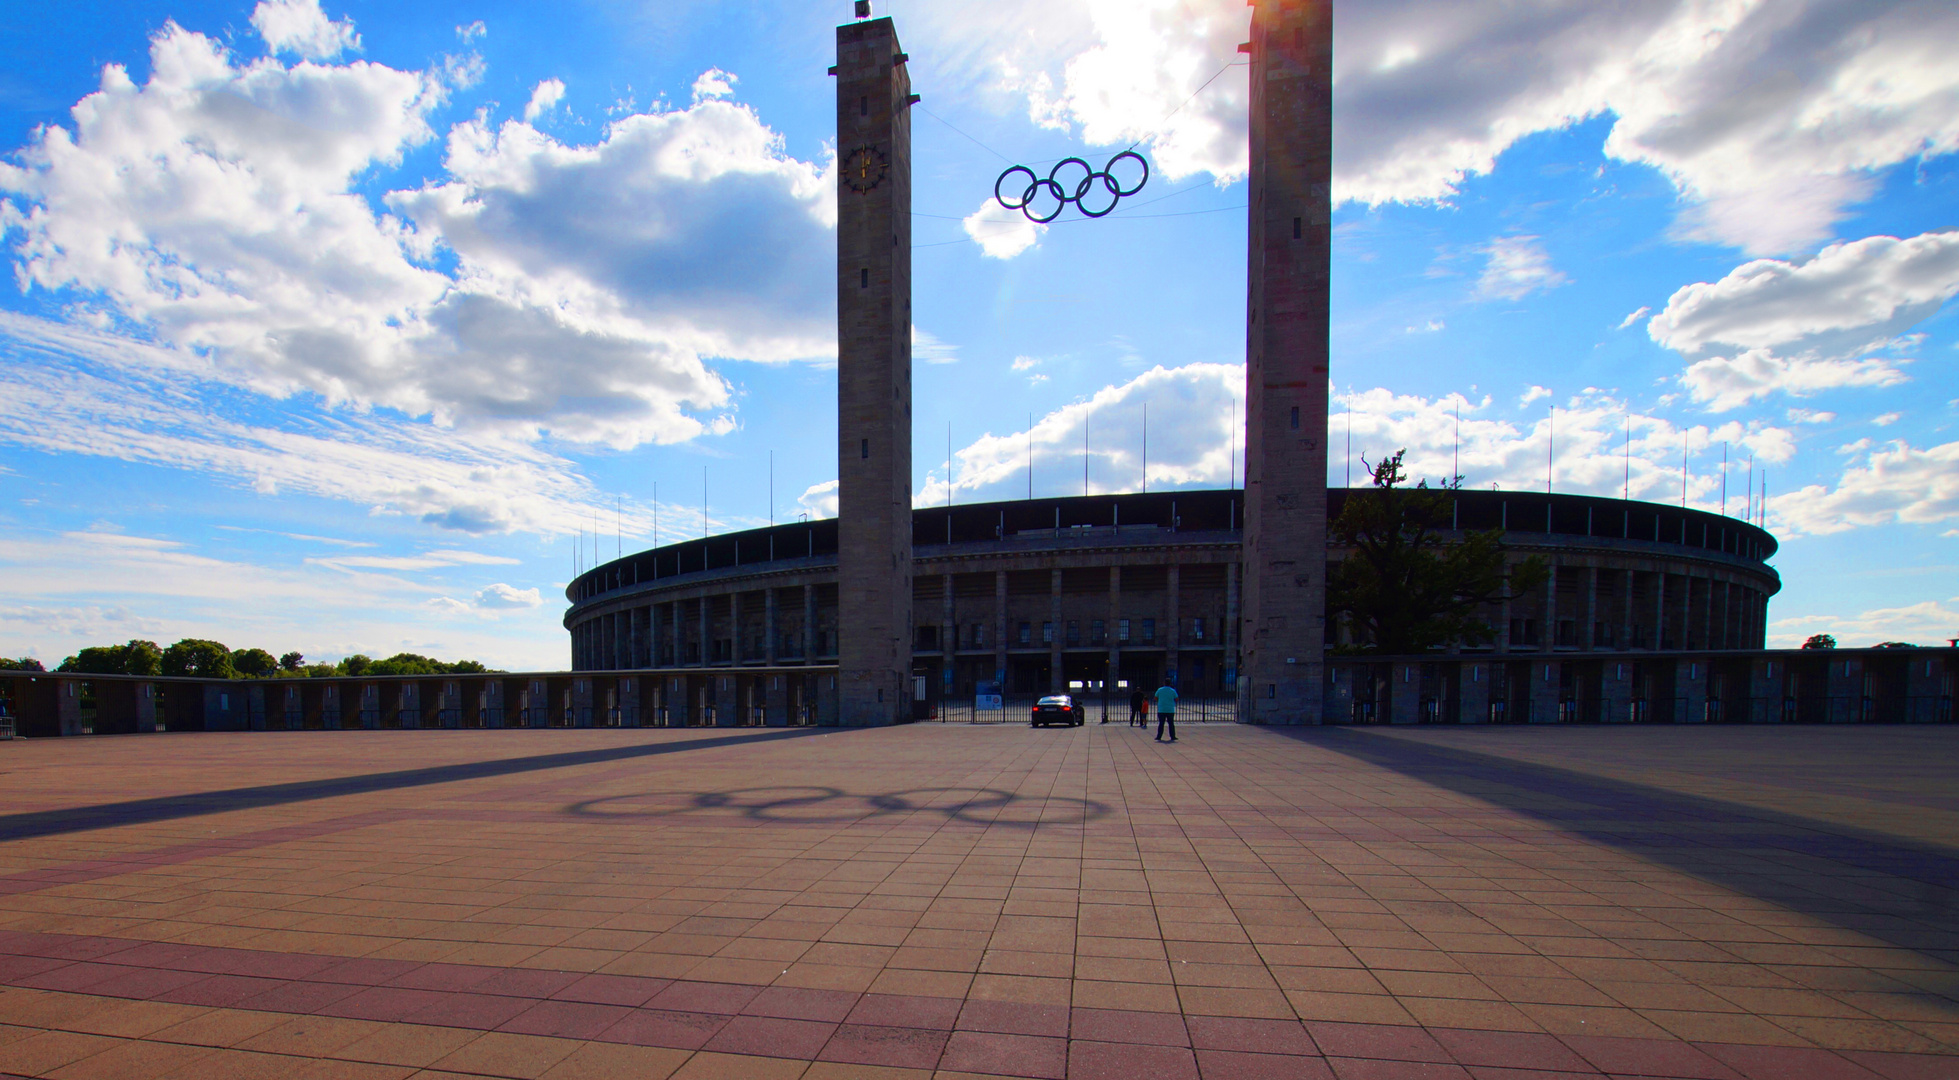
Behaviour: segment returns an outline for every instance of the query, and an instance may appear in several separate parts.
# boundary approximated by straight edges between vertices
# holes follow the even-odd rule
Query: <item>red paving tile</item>
[[[1148,1077],[1152,1080],[1198,1080],[1196,1060],[1189,1048],[1174,1046],[1104,1042],[1075,1039],[1069,1045],[1068,1080],[1135,1080],[1139,1077]]]
[[[397,1076],[421,1066],[539,1077],[562,1060],[574,1076],[672,1070],[741,1076],[817,1059],[837,1077],[874,1067],[1063,1079],[1461,1078],[1527,1080],[1608,1075],[1694,1080],[1948,1080],[1959,1075],[1959,931],[1922,905],[1923,881],[1952,880],[1959,734],[1947,728],[1526,728],[1273,731],[1196,726],[1170,755],[1147,753],[1126,727],[1054,732],[923,726],[755,741],[749,733],[594,731],[277,733],[6,743],[9,792],[42,815],[127,799],[197,795],[206,813],[127,820],[17,836],[0,812],[0,1067],[102,1076],[206,1046],[185,1076],[284,1075],[223,1045],[266,1031],[267,1014],[291,1014],[281,1047],[314,1047],[318,1075]],[[363,779],[328,799],[224,808],[228,790],[456,767],[456,780],[397,790]],[[569,750],[592,752],[581,763],[496,769]]]
[[[1075,1009],[1072,1016],[1071,1033],[1073,1038],[1099,1042],[1175,1046],[1189,1046],[1190,1038],[1180,1014],[1104,1009]]]
[[[1457,1059],[1426,1030],[1400,1025],[1308,1022],[1306,1026],[1318,1048],[1329,1057],[1387,1060],[1410,1062],[1451,1062]]]
[[[564,1001],[543,1001],[524,1009],[495,1027],[501,1031],[561,1038],[585,1040],[595,1039],[628,1016],[633,1011],[620,1006]]]
[[[1881,1075],[1839,1054],[1812,1047],[1784,1047],[1708,1044],[1702,1044],[1700,1049],[1752,1080],[1772,1080],[1779,1077],[1800,1077],[1804,1080],[1881,1080]],[[1959,1059],[1949,1063],[1955,1072],[1959,1072]]]
[[[716,1013],[731,1015],[738,1013],[761,992],[762,987],[698,982],[676,982],[655,994],[646,1004],[650,1008],[672,1011]]]
[[[949,1040],[939,1064],[940,1068],[948,1071],[990,1074],[1046,1080],[1064,1080],[1068,1073],[1068,1043],[1066,1039],[979,1031],[956,1031]]]
[[[1328,1062],[1338,1080],[1472,1080],[1471,1074],[1462,1066],[1451,1063],[1345,1058],[1329,1058]]]
[[[1565,1036],[1564,1042],[1596,1067],[1606,1073],[1703,1080],[1742,1080],[1739,1073],[1693,1045],[1648,1039],[1578,1036]]]
[[[548,996],[556,999],[617,1005],[633,1008],[646,1004],[653,996],[671,985],[671,980],[599,974],[581,976],[563,976],[571,981],[548,991]],[[526,997],[541,995],[492,981],[489,985],[491,991]],[[558,977],[561,973],[536,973],[514,971],[500,974],[511,976],[512,984],[525,975],[536,974]],[[536,986],[532,991],[543,991],[545,986]]]
[[[879,994],[867,994],[862,996],[847,1016],[848,1022],[858,1025],[948,1030],[953,1028],[963,1002],[957,999]]]
[[[1469,1066],[1485,1066],[1560,1072],[1594,1072],[1593,1065],[1554,1036],[1522,1032],[1503,1032],[1439,1029],[1430,1033],[1455,1062]]]
[[[533,1006],[529,999],[470,993],[442,994],[440,1001],[400,1017],[401,1022],[481,1030],[496,1029],[513,1021]]]
[[[955,1026],[961,1030],[1065,1038],[1069,1035],[1071,1010],[1065,1006],[994,1000],[967,1000],[961,1010]]]
[[[844,1024],[839,1026],[818,1056],[818,1061],[899,1068],[932,1069],[937,1063],[948,1037],[946,1032],[912,1027],[895,1027],[855,1024]]]
[[[1201,1049],[1296,1056],[1318,1056],[1319,1050],[1299,1021],[1209,1016],[1193,1016],[1185,1019],[1192,1046]]]
[[[836,1023],[760,1016],[737,1016],[732,1019],[706,1044],[705,1049],[715,1052],[810,1060],[828,1043],[838,1027]]]
[[[855,993],[785,986],[774,986],[764,990],[748,1002],[742,1009],[744,1014],[791,1019],[840,1022],[849,1016],[861,996]]]
[[[687,1050],[698,1050],[733,1018],[718,1014],[673,1012],[661,1010],[636,1010],[629,1013],[602,1034],[604,1041]]]
[[[1307,1056],[1200,1049],[1195,1052],[1202,1080],[1333,1080],[1334,1074],[1324,1059],[1314,1056]]]

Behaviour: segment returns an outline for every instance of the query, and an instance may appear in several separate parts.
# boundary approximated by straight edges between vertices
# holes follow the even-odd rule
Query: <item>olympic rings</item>
[[[1052,167],[1045,179],[1026,166],[1015,165],[1004,171],[995,182],[995,199],[1005,210],[1022,212],[1033,223],[1044,224],[1056,220],[1072,202],[1085,217],[1099,218],[1112,212],[1122,199],[1140,191],[1150,177],[1148,161],[1135,151],[1123,151],[1110,159],[1103,169],[1097,171],[1086,161],[1077,157],[1065,158]],[[1143,172],[1132,186],[1125,188],[1114,175],[1114,169],[1125,159],[1135,159]],[[1002,190],[1015,173],[1025,174],[1027,182],[1016,200]],[[1062,170],[1072,165],[1081,167],[1082,175],[1078,181],[1071,177],[1072,189],[1059,177]],[[1099,186],[1110,201],[1096,210],[1087,201]],[[1034,203],[1051,195],[1055,203],[1051,211],[1036,210]]]

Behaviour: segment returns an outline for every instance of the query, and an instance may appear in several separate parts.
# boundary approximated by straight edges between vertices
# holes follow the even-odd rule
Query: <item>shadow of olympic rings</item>
[[[847,824],[895,814],[926,812],[960,823],[1026,828],[1083,824],[1107,816],[1110,807],[1095,800],[1067,797],[1025,798],[1000,789],[965,787],[918,788],[895,792],[857,795],[829,786],[793,785],[755,787],[703,793],[646,793],[599,797],[578,802],[566,808],[573,815],[612,820],[645,820],[732,811],[751,820],[774,823],[807,824]],[[633,808],[633,801],[656,801],[672,798],[685,800],[679,805]]]

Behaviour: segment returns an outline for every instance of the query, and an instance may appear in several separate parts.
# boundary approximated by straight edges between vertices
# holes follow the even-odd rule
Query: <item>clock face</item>
[[[853,191],[866,192],[877,186],[885,177],[889,169],[888,158],[873,146],[862,146],[847,154],[842,164],[842,180]]]

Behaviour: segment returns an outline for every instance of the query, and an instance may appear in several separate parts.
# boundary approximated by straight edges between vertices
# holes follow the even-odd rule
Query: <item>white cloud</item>
[[[1643,306],[1630,313],[1624,318],[1617,328],[1621,330],[1627,329],[1646,317],[1651,311],[1650,306]]]
[[[1812,615],[1785,617],[1772,620],[1768,628],[1769,648],[1794,648],[1815,633],[1830,633],[1844,647],[1867,647],[1883,641],[1903,641],[1921,645],[1940,646],[1959,634],[1959,595],[1945,600],[1933,599],[1899,607],[1874,609],[1850,616]]]
[[[1836,413],[1828,411],[1815,411],[1798,408],[1787,409],[1787,418],[1792,423],[1816,425],[1833,422],[1836,418]]]
[[[797,500],[797,505],[801,506],[812,518],[835,518],[838,513],[838,495],[839,481],[831,480],[810,486]]]
[[[914,361],[934,365],[944,365],[956,363],[959,359],[957,347],[914,325],[911,329],[912,339],[912,357]]]
[[[1023,372],[1030,371],[1036,368],[1042,363],[1041,359],[1025,355],[1019,355],[1011,362],[1010,369],[1015,372]]]
[[[711,68],[699,75],[692,85],[692,96],[695,103],[707,100],[730,97],[734,92],[734,85],[739,81],[737,76],[716,68]]]
[[[563,98],[566,88],[562,80],[555,78],[549,78],[539,82],[534,89],[523,113],[525,123],[532,123],[540,116],[553,110]]]
[[[1439,319],[1431,319],[1421,326],[1411,325],[1405,328],[1405,332],[1411,334],[1440,332],[1446,328],[1446,323]]]
[[[1523,408],[1527,407],[1537,400],[1551,397],[1553,393],[1549,388],[1533,384],[1527,388],[1525,392],[1518,398],[1518,407]]]
[[[151,78],[138,87],[119,66],[105,67],[101,89],[74,107],[74,128],[44,127],[0,174],[23,282],[76,297],[79,314],[168,345],[182,367],[274,397],[310,391],[337,405],[382,406],[456,427],[624,446],[691,439],[708,431],[732,398],[706,357],[774,361],[833,356],[833,202],[823,166],[785,156],[780,137],[745,107],[722,100],[616,120],[594,146],[561,144],[521,122],[464,121],[449,132],[444,175],[419,190],[388,193],[379,214],[355,186],[435,136],[426,119],[446,93],[438,77],[363,62],[332,66],[235,61],[216,41],[169,24],[153,38]]]
[[[1649,325],[1649,333],[1660,345],[1690,354],[1718,345],[1746,348],[1808,347],[1820,343],[1832,355],[1868,349],[1893,339],[1932,314],[1959,290],[1959,231],[1928,232],[1905,240],[1883,235],[1828,246],[1804,263],[1762,258],[1742,264],[1719,281],[1695,283],[1677,290]]]
[[[455,29],[458,39],[466,45],[485,36],[487,32],[484,22],[479,19],[465,25],[458,25]]]
[[[1484,250],[1488,260],[1478,284],[1478,294],[1483,297],[1519,300],[1535,292],[1548,290],[1568,283],[1568,277],[1553,267],[1548,254],[1534,236],[1511,236],[1494,239]]]
[[[412,571],[459,565],[516,565],[520,560],[465,551],[447,550],[436,550],[417,556],[338,556],[309,558],[305,561],[309,564],[345,570],[362,570],[366,569]]]
[[[1720,445],[1729,443],[1734,472],[1749,455],[1765,465],[1790,461],[1796,450],[1793,431],[1755,421],[1681,427],[1665,417],[1634,412],[1624,399],[1590,389],[1526,426],[1491,414],[1492,399],[1473,400],[1454,394],[1431,398],[1376,389],[1337,397],[1330,420],[1330,483],[1345,482],[1350,464],[1354,484],[1365,483],[1365,464],[1400,449],[1408,449],[1407,464],[1413,476],[1438,481],[1459,469],[1467,487],[1542,491],[1547,481],[1547,458],[1556,441],[1550,476],[1554,491],[1615,496],[1627,491],[1635,499],[1678,504],[1683,490],[1683,449],[1687,450],[1686,501],[1705,510],[1720,508]],[[1729,512],[1740,513],[1733,497],[1741,483],[1731,476]],[[1352,431],[1352,462],[1346,456],[1349,423]]]
[[[1795,491],[1768,498],[1772,524],[1785,531],[1824,534],[1889,523],[1930,525],[1959,519],[1959,441],[1920,450],[1900,440],[1878,448],[1865,439],[1841,449],[1851,457],[1833,488],[1812,484]]]
[[[1840,358],[1826,359],[1810,357],[1783,358],[1765,349],[1754,349],[1729,357],[1714,357],[1691,364],[1680,377],[1694,399],[1717,412],[1733,410],[1755,399],[1779,392],[1801,397],[1830,389],[1857,386],[1885,386],[1905,382],[1905,376],[1887,361],[1875,358],[1853,360]]]
[[[517,589],[507,584],[496,583],[479,590],[473,599],[477,607],[488,609],[523,609],[539,607],[543,602],[538,588]]]
[[[562,635],[550,611],[513,609],[496,623],[486,622],[481,611],[459,612],[437,602],[441,591],[430,583],[386,572],[348,571],[314,565],[280,566],[206,556],[179,542],[100,528],[45,535],[17,529],[0,539],[0,655],[18,655],[27,649],[43,659],[58,659],[83,646],[140,637],[165,642],[184,637],[213,638],[235,647],[260,646],[276,653],[295,648],[312,658],[330,658],[358,651],[381,656],[404,650],[449,658],[475,657],[500,667],[522,670],[562,666]],[[88,574],[73,573],[77,564],[88,566]]]
[[[1653,341],[1692,357],[1726,347],[1732,351],[1692,363],[1682,379],[1695,398],[1723,411],[1775,392],[1802,394],[1844,386],[1882,386],[1906,381],[1898,366],[1904,357],[1863,355],[1886,347],[1896,354],[1909,353],[1919,339],[1905,331],[1933,314],[1959,290],[1959,231],[1931,232],[1903,240],[1883,235],[1829,246],[1804,263],[1758,258],[1739,267],[1718,281],[1694,283],[1675,291],[1665,309],[1648,323]]]
[[[1242,484],[1244,371],[1243,366],[1199,363],[1177,368],[1156,368],[1036,419],[1032,431],[1036,495],[1081,492],[1085,424],[1089,437],[1089,485],[1094,492],[1136,491],[1141,483],[1143,404],[1149,403],[1149,488]],[[1760,464],[1786,463],[1796,454],[1793,431],[1755,421],[1680,427],[1663,417],[1633,413],[1626,401],[1591,389],[1556,410],[1554,490],[1612,496],[1629,489],[1631,497],[1675,504],[1681,498],[1683,444],[1689,453],[1686,486],[1688,503],[1709,510],[1720,506],[1720,445],[1731,446],[1730,512],[1739,514],[1742,462],[1751,456]],[[1492,415],[1492,399],[1471,400],[1455,393],[1431,398],[1376,389],[1336,397],[1329,420],[1330,484],[1347,482],[1349,440],[1353,483],[1365,482],[1367,462],[1404,448],[1412,475],[1440,483],[1459,467],[1468,486],[1542,491],[1553,432],[1549,415],[1524,425]],[[1025,497],[1030,433],[1018,430],[984,436],[955,452],[955,502]],[[942,468],[933,470],[914,497],[914,505],[944,505],[947,481]]]
[[[597,508],[613,509],[569,461],[520,439],[489,432],[465,433],[372,413],[331,414],[275,426],[242,423],[224,391],[170,365],[188,362],[175,352],[9,313],[0,313],[0,346],[11,362],[0,366],[0,444],[49,454],[77,454],[201,472],[247,487],[353,502],[379,513],[412,516],[435,526],[475,533],[519,530],[550,534],[566,532]],[[626,528],[637,536],[647,532],[650,509],[628,507]]]
[[[1889,426],[1897,421],[1901,418],[1902,414],[1897,412],[1889,412],[1873,418],[1872,422],[1875,426],[1884,427]]]
[[[1176,368],[1155,367],[1122,384],[1103,388],[1088,399],[1072,403],[1036,419],[1031,432],[1037,493],[1081,494],[1085,424],[1091,455],[1089,483],[1093,492],[1137,491],[1143,480],[1143,408],[1148,403],[1148,482],[1151,489],[1198,485],[1223,487],[1232,473],[1230,446],[1235,402],[1243,397],[1243,366],[1199,363]],[[968,501],[1025,496],[1030,438],[1027,430],[988,434],[955,451],[955,500]],[[931,473],[914,499],[915,505],[945,504],[947,481],[942,468]],[[1024,369],[1040,362],[1023,356],[1029,362]]]
[[[1947,46],[1959,35],[1959,9],[1943,0],[1654,0],[1622,4],[1520,4],[1499,0],[1381,0],[1341,7],[1334,23],[1335,199],[1369,203],[1447,200],[1470,175],[1490,172],[1498,155],[1528,135],[1610,114],[1609,157],[1662,170],[1685,198],[1682,233],[1761,253],[1792,251],[1826,237],[1846,205],[1867,197],[1874,169],[1959,148],[1959,55]],[[1037,122],[1076,129],[1093,145],[1121,145],[1142,138],[1170,179],[1199,172],[1234,178],[1245,172],[1246,69],[1230,68],[1200,95],[1199,84],[1236,59],[1249,19],[1243,0],[1002,0],[979,9],[960,4],[922,14],[931,49],[968,78],[967,92],[1017,94]]]
[[[361,41],[350,19],[335,23],[327,18],[317,0],[263,0],[252,11],[250,21],[273,53],[292,53],[311,60],[331,60],[346,51],[361,51]]]
[[[1008,210],[989,197],[977,211],[961,220],[966,235],[979,244],[984,256],[1003,260],[1010,259],[1036,246],[1048,226],[1031,221],[1020,210]]]

